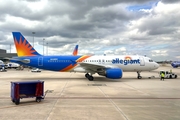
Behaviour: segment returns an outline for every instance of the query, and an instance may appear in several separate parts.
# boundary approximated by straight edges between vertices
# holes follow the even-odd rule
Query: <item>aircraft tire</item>
[[[90,75],[87,73],[85,75],[86,78],[89,78]]]
[[[138,79],[142,79],[142,76],[138,76]]]
[[[93,76],[89,76],[88,79],[89,81],[93,81],[94,79],[94,77]]]

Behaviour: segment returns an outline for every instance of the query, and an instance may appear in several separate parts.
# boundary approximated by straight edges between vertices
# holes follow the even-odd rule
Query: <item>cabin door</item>
[[[43,66],[43,57],[39,57],[38,60],[38,66]]]
[[[140,66],[145,66],[145,64],[144,57],[140,57]]]

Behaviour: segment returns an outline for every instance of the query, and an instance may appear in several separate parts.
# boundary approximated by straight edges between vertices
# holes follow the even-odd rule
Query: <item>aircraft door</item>
[[[38,66],[43,66],[43,57],[39,57],[38,60]]]
[[[140,57],[140,66],[145,66],[145,64],[144,57]]]

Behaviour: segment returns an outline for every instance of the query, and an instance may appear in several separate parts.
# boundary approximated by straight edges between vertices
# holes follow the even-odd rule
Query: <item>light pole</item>
[[[47,45],[47,56],[48,54],[48,42],[46,43]]]
[[[11,52],[11,43],[10,45],[10,54]]]
[[[44,54],[44,43],[45,39],[43,37],[43,56]]]
[[[35,32],[32,32],[33,36],[33,48],[34,46],[34,36]]]

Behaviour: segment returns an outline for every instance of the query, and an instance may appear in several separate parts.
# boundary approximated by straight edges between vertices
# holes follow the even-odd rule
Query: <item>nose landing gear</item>
[[[142,79],[142,76],[141,76],[139,71],[137,71],[137,76],[138,74],[137,78],[139,79]]]

